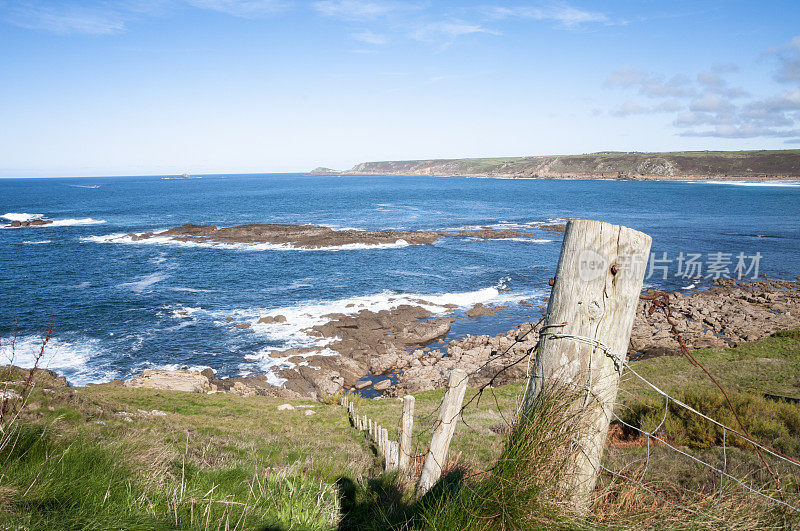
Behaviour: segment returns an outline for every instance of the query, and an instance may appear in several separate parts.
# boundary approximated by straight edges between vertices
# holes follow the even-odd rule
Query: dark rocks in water
[[[268,396],[290,398],[318,398],[339,393],[346,387],[363,389],[372,385],[376,391],[397,395],[446,386],[448,371],[459,367],[470,373],[470,386],[480,386],[498,375],[493,384],[498,385],[525,378],[525,362],[508,367],[528,355],[538,341],[538,332],[533,323],[525,323],[497,336],[479,335],[451,341],[442,349],[418,348],[407,354],[406,347],[417,345],[449,329],[452,318],[447,317],[430,319],[430,312],[420,307],[404,305],[394,309],[375,312],[365,310],[353,316],[333,315],[330,322],[314,327],[317,337],[336,340],[325,346],[339,352],[338,356],[316,354],[321,348],[292,349],[270,353],[272,357],[287,361],[292,367],[280,370],[277,376],[285,380],[280,387],[264,375],[255,375],[218,379],[209,368],[198,374],[178,371],[176,376],[153,370],[147,379],[138,379],[137,384],[145,386],[165,386],[210,392],[225,392],[247,396]],[[763,281],[737,282],[717,281],[712,289],[670,295],[670,304],[684,340],[689,349],[731,346],[760,339],[780,330],[800,328],[800,283],[767,279]],[[641,301],[634,324],[629,355],[634,359],[655,355],[678,354],[678,346],[663,315],[659,312],[647,315],[648,302]],[[397,382],[394,386],[388,378],[370,385],[367,374],[382,375],[396,373]]]
[[[391,381],[388,379],[384,379],[373,384],[373,389],[376,391],[381,392],[385,391],[389,389],[391,385]]]
[[[283,224],[251,224],[217,228],[212,225],[186,224],[157,233],[149,232],[129,235],[135,242],[154,237],[170,238],[176,241],[213,243],[222,244],[253,244],[264,243],[280,245],[289,245],[300,248],[315,249],[332,246],[396,244],[401,241],[411,244],[431,244],[444,237],[468,237],[480,239],[492,239],[529,236],[518,230],[498,230],[486,227],[477,230],[445,231],[362,230],[343,229],[339,230],[312,224],[299,225]]]
[[[257,323],[264,324],[268,324],[285,323],[287,320],[284,315],[277,315],[275,316],[266,316],[259,319]]]
[[[496,316],[501,310],[509,308],[506,306],[486,306],[481,303],[477,303],[469,310],[464,313],[469,317],[490,316]]]
[[[536,227],[544,231],[561,232],[565,232],[566,228],[566,223],[559,223],[555,224],[543,224]]]
[[[251,327],[251,324],[249,323],[242,323],[235,325],[235,328],[240,329],[247,329]]]
[[[53,223],[53,220],[39,219],[36,219],[28,221],[18,221],[20,220],[11,221],[5,228],[19,228],[30,227],[43,226],[48,225]]]

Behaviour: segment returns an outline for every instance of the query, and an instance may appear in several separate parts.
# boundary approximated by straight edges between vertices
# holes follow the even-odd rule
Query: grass
[[[560,490],[565,430],[558,414],[540,415],[544,423],[522,437],[511,426],[522,385],[518,383],[486,390],[478,401],[475,390],[468,390],[463,418],[455,432],[444,479],[421,500],[413,496],[413,483],[395,474],[383,474],[373,449],[363,435],[350,427],[344,409],[332,403],[291,400],[294,410],[277,411],[285,400],[218,394],[208,395],[126,388],[112,385],[66,388],[44,374],[39,375],[16,429],[14,443],[0,451],[0,528],[135,528],[390,529],[501,529],[579,527],[790,527],[798,522],[771,504],[742,494],[741,489],[653,441],[650,450],[639,434],[614,426],[603,463],[611,470],[640,479],[660,496],[653,497],[619,476],[602,475],[590,519],[575,518],[561,502],[567,494]],[[754,437],[793,457],[800,457],[800,404],[767,398],[765,394],[800,397],[800,331],[787,331],[753,344],[694,352],[730,393],[737,411]],[[793,466],[768,461],[782,482],[778,493],[770,475],[748,444],[726,433],[724,454],[721,431],[672,405],[658,435],[666,441],[786,499],[797,501],[799,477]],[[682,357],[662,357],[633,362],[635,371],[680,399],[732,427],[736,422],[717,391]],[[624,377],[616,409],[620,418],[633,425],[650,431],[662,421],[665,401],[631,375]],[[414,452],[421,458],[427,447],[443,390],[416,393]],[[356,409],[384,426],[396,441],[401,405],[396,399],[357,400]],[[0,372],[0,380],[19,381],[20,375]],[[698,515],[677,509],[664,500],[697,510]]]

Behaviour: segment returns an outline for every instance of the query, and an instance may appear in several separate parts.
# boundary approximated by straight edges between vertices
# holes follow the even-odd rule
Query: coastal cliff
[[[361,163],[348,170],[336,172],[327,168],[319,168],[309,173],[315,174],[370,175],[414,175],[513,178],[557,178],[647,180],[795,180],[800,179],[800,150],[761,150],[757,151],[708,151],[652,153],[630,152],[604,152],[578,155],[418,160],[370,162]]]

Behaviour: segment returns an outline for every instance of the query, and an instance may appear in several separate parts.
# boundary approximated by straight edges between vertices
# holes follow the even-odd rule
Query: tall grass
[[[581,412],[574,407],[576,397],[574,391],[554,384],[544,389],[537,399],[529,416],[518,421],[513,427],[498,461],[486,472],[465,480],[461,488],[439,491],[422,503],[421,522],[433,529],[523,529],[564,527],[570,520],[570,511],[567,501],[570,497],[570,483],[566,475],[578,449],[573,443],[582,422]]]
[[[290,469],[281,473],[272,472],[255,461],[252,469],[237,467],[206,469],[183,466],[172,476],[162,477],[157,483],[138,476],[112,447],[83,439],[59,440],[39,426],[22,426],[15,445],[0,453],[0,457],[7,465],[7,486],[11,493],[0,513],[0,519],[13,526],[40,529],[127,529],[136,528],[159,529],[246,529],[257,528],[300,529],[330,529],[338,520],[338,498],[333,486],[306,478]]]

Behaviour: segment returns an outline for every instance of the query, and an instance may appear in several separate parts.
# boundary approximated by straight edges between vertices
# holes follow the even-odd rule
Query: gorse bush
[[[772,400],[758,394],[742,392],[729,392],[731,401],[746,429],[754,439],[791,456],[800,456],[800,404]],[[722,428],[670,401],[666,418],[656,435],[673,443],[691,448],[702,449],[723,445],[723,439],[726,445],[746,449],[752,448],[751,444],[727,430],[724,436]],[[725,398],[718,390],[699,389],[679,392],[675,396],[687,405],[727,426],[740,431],[738,423]],[[660,425],[664,419],[665,399],[651,396],[638,396],[627,401],[618,413],[621,419],[636,428],[650,432]]]

